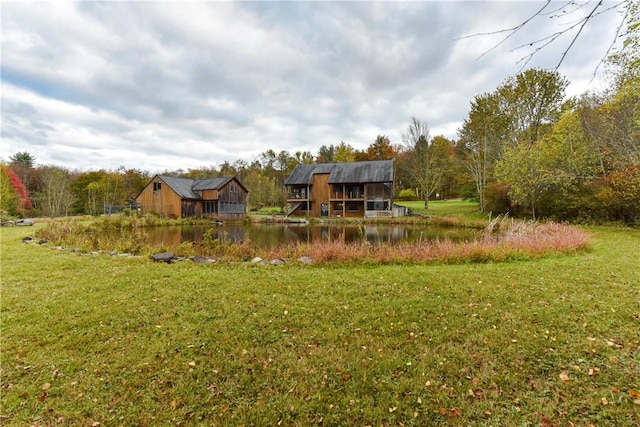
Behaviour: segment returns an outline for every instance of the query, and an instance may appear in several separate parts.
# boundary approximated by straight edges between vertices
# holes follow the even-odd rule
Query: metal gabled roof
[[[194,180],[185,178],[178,178],[169,176],[159,175],[158,177],[163,180],[166,184],[182,198],[185,199],[198,199],[202,197],[195,193],[192,188]]]
[[[234,179],[234,176],[205,179],[197,179],[179,178],[163,175],[158,175],[165,183],[183,199],[202,199],[201,195],[197,193],[197,191],[208,190],[218,190],[225,186],[229,182]],[[238,183],[245,191],[249,191],[239,182]]]
[[[331,163],[323,163],[319,164],[300,164],[296,166],[289,177],[285,181],[285,185],[308,184],[312,183],[312,178],[314,174],[330,173],[332,168],[335,164]]]
[[[329,178],[329,183],[362,183],[389,182],[393,181],[393,160],[385,160],[383,161],[370,161],[336,164],[336,167],[332,171]]]
[[[221,188],[234,178],[232,177],[219,177],[217,178],[213,178],[197,180],[194,180],[192,188],[194,191],[209,190],[217,190]]]
[[[328,183],[333,184],[360,183],[386,182],[393,182],[393,160],[383,160],[379,161],[367,161],[347,163],[332,163],[308,164],[298,165],[287,179],[284,185],[289,185],[312,184],[313,174],[330,174]]]

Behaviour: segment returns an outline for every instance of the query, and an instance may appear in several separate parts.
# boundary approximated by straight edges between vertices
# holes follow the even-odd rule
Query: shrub
[[[508,195],[509,188],[508,184],[501,182],[494,182],[487,185],[484,191],[485,203],[485,212],[492,212],[495,214],[506,214],[510,213],[513,214],[513,206],[511,205],[511,201]]]
[[[414,200],[417,198],[416,194],[414,190],[410,188],[406,189],[401,189],[397,197],[401,200]]]

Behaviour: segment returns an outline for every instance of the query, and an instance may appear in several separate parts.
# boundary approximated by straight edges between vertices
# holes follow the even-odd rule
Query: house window
[[[204,201],[203,204],[203,213],[206,214],[216,214],[217,212],[217,206],[215,201]]]
[[[361,189],[360,186],[349,186],[348,189],[348,198],[354,199],[358,199],[362,197],[361,193]]]
[[[360,204],[358,203],[351,202],[346,204],[347,211],[352,212],[359,212],[360,210]]]
[[[231,183],[229,189],[230,187],[230,192],[232,193],[236,193],[237,191],[237,185],[235,183]]]
[[[332,189],[334,197],[335,198],[343,198],[343,186],[341,185],[336,185],[334,184]]]
[[[377,199],[373,200],[368,200],[367,203],[367,210],[373,211],[374,210],[376,211],[389,210],[389,200],[385,199],[384,200],[380,199]]]
[[[153,185],[153,191],[157,191],[161,190],[161,184],[163,183],[159,182],[154,182]]]

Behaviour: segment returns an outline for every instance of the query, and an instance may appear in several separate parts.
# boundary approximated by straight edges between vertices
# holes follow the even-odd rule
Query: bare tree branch
[[[520,30],[526,26],[530,21],[534,19],[541,14],[544,10],[551,2],[551,0],[546,0],[545,5],[521,23],[511,28],[489,32],[483,33],[477,33],[472,35],[464,36],[460,37],[454,40],[460,40],[480,36],[500,34],[506,32],[510,33],[498,43],[478,57],[477,59],[479,59],[495,49],[507,41],[513,36]]]
[[[523,63],[521,72],[537,54],[558,40],[562,35],[574,33],[568,45],[562,52],[559,60],[554,68],[554,72],[559,69],[585,28],[595,17],[614,10],[618,10],[631,0],[621,0],[611,5],[606,5],[604,0],[597,0],[595,5],[589,10],[587,14],[569,23],[562,29],[539,39],[523,44],[511,49],[512,52],[526,48],[534,49],[519,59],[516,63]],[[546,0],[544,5],[517,25],[512,27],[493,31],[477,33],[460,37],[455,40],[460,40],[477,37],[503,34],[508,33],[500,41],[476,58],[482,58],[508,41],[525,27],[530,26],[535,19],[539,17],[556,18],[569,16],[582,10],[593,4],[594,0],[588,0],[584,3],[579,3],[574,0],[569,1],[556,8],[551,9],[552,0]],[[595,69],[592,79],[596,76],[597,71],[609,55],[621,33],[628,13],[625,7],[625,13],[616,29],[611,42]]]

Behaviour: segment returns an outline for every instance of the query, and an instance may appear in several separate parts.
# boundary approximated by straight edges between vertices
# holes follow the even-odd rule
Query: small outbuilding
[[[153,213],[170,218],[205,217],[219,219],[241,219],[246,216],[248,203],[248,191],[236,177],[224,177],[205,179],[195,179],[179,178],[163,175],[155,175],[135,199],[142,213]]]

